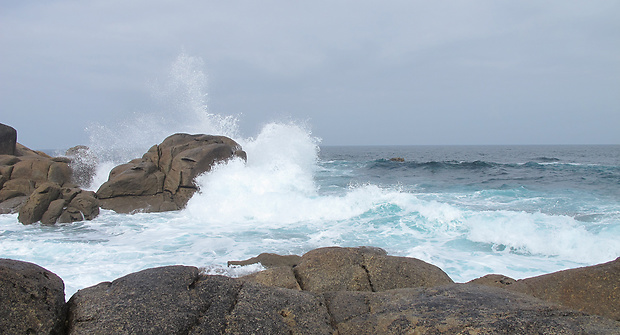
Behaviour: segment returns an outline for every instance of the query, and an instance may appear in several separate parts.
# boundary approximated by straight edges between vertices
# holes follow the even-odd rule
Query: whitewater
[[[226,267],[227,261],[246,259],[264,252],[300,255],[312,249],[327,246],[374,246],[383,248],[391,255],[415,257],[439,266],[456,282],[463,282],[491,273],[500,273],[515,278],[524,278],[560,270],[610,261],[620,256],[620,146],[386,146],[348,147],[322,146],[319,136],[312,134],[310,125],[293,122],[266,123],[255,137],[240,136],[236,117],[208,113],[206,106],[206,80],[200,59],[181,55],[171,67],[169,77],[154,86],[159,103],[158,110],[135,114],[118,125],[89,125],[90,146],[97,158],[97,174],[89,188],[95,190],[105,181],[112,167],[142,155],[149,147],[176,132],[201,133],[229,136],[241,144],[247,153],[247,162],[237,159],[221,164],[196,179],[199,190],[183,210],[173,212],[121,214],[103,210],[95,220],[50,226],[38,224],[22,225],[15,214],[0,214],[0,257],[34,262],[59,275],[65,281],[67,297],[80,289],[150,267],[179,264],[203,267],[207,273],[238,276],[261,270],[260,265],[235,268]]]

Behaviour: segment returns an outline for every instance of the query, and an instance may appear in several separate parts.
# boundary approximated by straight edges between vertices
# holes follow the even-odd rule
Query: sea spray
[[[89,147],[98,156],[101,163],[91,185],[87,188],[95,190],[107,180],[108,174],[112,167],[140,157],[152,146],[161,142],[170,135],[177,133],[203,134],[228,136],[234,139],[239,138],[238,120],[236,116],[210,113],[207,107],[207,78],[202,69],[204,65],[202,59],[181,53],[170,67],[164,80],[155,80],[150,86],[155,104],[150,110],[143,112],[134,111],[128,117],[117,120],[112,120],[107,124],[91,124],[86,129],[89,135]]]

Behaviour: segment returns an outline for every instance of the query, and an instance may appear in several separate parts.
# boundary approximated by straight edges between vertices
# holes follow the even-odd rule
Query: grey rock
[[[64,324],[66,313],[65,307],[64,284],[60,278],[51,272],[37,265],[27,262],[5,259],[0,259],[0,307],[0,334],[64,334]]]
[[[206,307],[197,303],[191,288],[197,280],[200,272],[196,267],[174,266],[149,269],[128,275],[111,282],[104,282],[92,287],[80,290],[69,299],[68,334],[178,334],[187,333],[188,329],[196,323],[199,311]]]
[[[339,335],[390,334],[620,334],[620,324],[612,320],[562,308],[523,294],[513,293],[499,288],[477,285],[454,284],[431,288],[401,289],[375,293],[365,292],[330,292],[324,294]]]
[[[296,278],[292,267],[284,266],[278,266],[280,267],[269,268],[263,271],[258,272],[241,277],[241,280],[253,282],[267,286],[278,287],[296,290],[302,290]]]
[[[78,291],[69,301],[68,334],[248,334],[253,332],[263,334],[331,334],[328,312],[322,298],[311,293],[275,288],[249,283],[226,277],[201,275],[197,268],[184,266],[168,266],[145,270],[122,277],[112,282],[106,282]]]
[[[269,287],[248,283],[243,285],[237,298],[237,302],[228,319],[229,324],[226,330],[226,334],[332,334],[334,330],[330,324],[330,318],[324,300],[320,295],[275,287]]]

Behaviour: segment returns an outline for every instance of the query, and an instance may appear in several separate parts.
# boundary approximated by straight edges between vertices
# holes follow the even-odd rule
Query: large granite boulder
[[[148,269],[80,290],[64,305],[63,282],[55,275],[31,263],[0,259],[0,302],[4,308],[0,310],[0,334],[304,334],[583,334],[620,334],[620,322],[601,316],[591,315],[522,293],[487,285],[453,284],[425,287],[414,281],[415,288],[388,289],[382,292],[342,290],[315,292],[262,285],[249,280],[202,274],[199,268],[188,266],[168,266]],[[285,270],[291,272],[303,263],[303,259],[296,265],[293,257],[280,258],[268,256],[256,258],[275,263],[269,270]],[[341,253],[328,249],[332,256],[355,258],[355,254],[386,255],[380,249],[360,248],[339,248]],[[477,282],[503,287],[518,285],[498,276],[493,276]],[[595,271],[609,273],[610,264],[602,264]],[[598,293],[597,288],[586,286],[584,295]],[[614,290],[614,283],[604,280],[600,285],[611,285],[609,290]],[[405,263],[397,263],[406,267],[414,263]]]
[[[352,291],[369,291],[376,292],[399,288],[430,287],[454,283],[447,274],[437,267],[420,260],[412,258],[389,256],[383,249],[368,247],[349,248],[333,247],[315,249],[308,252],[299,259],[292,258],[291,271],[273,266],[263,273],[253,274],[243,279],[258,282],[262,284],[279,286],[289,288],[297,288],[292,282],[296,282],[300,289],[315,292],[337,291],[341,290]],[[258,256],[247,261],[229,262],[229,265],[245,265],[257,261],[262,263],[261,259],[273,263],[278,260],[273,257]]]
[[[597,265],[561,271],[535,277],[519,280],[505,288],[510,290],[524,293],[538,298],[592,314],[601,315],[615,320],[620,321],[620,257],[613,261]]]
[[[420,288],[400,289],[374,293],[343,291],[325,293],[328,309],[339,335],[393,334],[551,334],[620,334],[620,324],[612,320],[562,308],[526,295],[486,286],[458,284],[452,284],[431,288]]]
[[[103,208],[125,213],[138,211],[154,212],[182,209],[197,189],[193,179],[200,174],[209,171],[215,163],[227,160],[236,157],[246,158],[246,154],[236,142],[229,138],[222,136],[176,134],[168,137],[161,144],[153,146],[142,158],[136,159],[115,168],[111,171],[108,181],[99,188],[97,195]]]
[[[25,205],[20,209],[18,219],[22,224],[31,224],[35,222],[40,221],[52,201],[57,200],[61,192],[59,184],[47,182],[40,185],[36,188],[28,199]]]
[[[0,123],[0,155],[14,155],[16,147],[17,139],[17,131],[13,128],[7,125]]]
[[[517,280],[499,274],[490,274],[473,280],[467,283],[472,284],[498,287],[517,292],[521,292],[549,302],[555,303],[591,314],[604,316],[615,320],[620,321],[620,257],[615,260],[597,265],[566,270],[529,278]]]
[[[27,199],[25,203],[19,210],[18,220],[23,224],[31,224],[39,221],[43,224],[52,225],[56,223],[67,223],[86,220],[93,220],[99,213],[99,208],[98,201],[94,192],[90,191],[84,191],[75,187],[68,187],[62,188],[57,184],[51,182],[47,182],[38,186]]]
[[[328,314],[322,298],[310,293],[262,286],[226,277],[201,275],[198,268],[185,266],[169,266],[145,270],[108,282],[78,291],[69,301],[68,334],[263,334],[331,334]]]
[[[197,268],[185,266],[169,266],[145,270],[108,282],[78,291],[69,301],[68,334],[340,334],[528,334],[532,333],[557,334],[620,334],[620,323],[606,318],[568,309],[524,294],[487,286],[460,284],[387,290],[382,292],[360,291],[333,291],[318,293],[266,286],[228,277],[203,275]]]
[[[66,314],[64,288],[64,283],[57,275],[37,265],[31,263],[6,259],[0,259],[0,307],[0,334],[64,334],[64,325]]]

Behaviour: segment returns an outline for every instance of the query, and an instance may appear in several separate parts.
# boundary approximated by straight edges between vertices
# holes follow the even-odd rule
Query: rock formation
[[[0,213],[12,213],[19,212],[18,220],[24,224],[29,224],[40,221],[44,224],[54,224],[58,222],[71,222],[91,219],[97,216],[99,212],[99,206],[94,192],[83,191],[72,182],[73,174],[69,164],[71,160],[65,157],[58,157],[54,158],[40,151],[34,151],[16,142],[11,145],[14,147],[13,154],[0,154]],[[6,147],[5,143],[0,146]]]
[[[15,129],[9,126],[0,123],[0,155],[15,155],[16,146],[17,140],[17,133]]]
[[[100,187],[97,193],[82,190],[78,185],[87,186],[91,183],[96,166],[96,158],[86,146],[77,146],[67,150],[67,157],[51,157],[42,152],[32,150],[16,142],[16,133],[13,128],[0,124],[0,214],[19,212],[19,221],[25,224],[29,224],[40,221],[44,224],[90,220],[99,215],[99,207],[125,213],[141,211],[146,212],[177,210],[183,208],[197,189],[193,179],[200,174],[209,171],[214,164],[236,157],[246,159],[246,154],[236,142],[229,138],[221,136],[178,134],[170,136],[160,144],[154,146],[140,158],[114,168],[110,173],[109,180]]]
[[[246,158],[246,154],[236,142],[229,138],[222,136],[176,134],[168,137],[161,144],[153,146],[142,158],[136,159],[115,168],[111,171],[108,181],[101,186],[97,192],[102,208],[111,209],[117,212],[129,213],[134,211],[155,212],[182,209],[197,189],[193,179],[200,174],[209,171],[215,163],[237,157]]]
[[[77,195],[82,191],[71,183],[71,170],[68,165],[68,160],[63,158],[53,158],[41,152],[31,150],[17,143],[14,155],[0,155],[0,213],[9,213],[20,212],[19,221],[25,224],[29,224],[42,220],[43,216],[48,210],[50,205],[54,203],[52,210],[46,217],[45,223],[54,224],[58,218],[63,217],[63,222],[77,221],[76,216],[64,212],[79,209],[84,215],[80,214],[78,219],[91,218],[98,214],[98,205],[92,192],[89,199],[91,206],[84,208],[84,201],[71,203],[73,198],[66,195]],[[86,198],[88,193],[84,193],[80,198]]]
[[[0,259],[0,316],[0,334],[64,334],[64,327],[66,316],[66,310],[64,288],[64,283],[57,275],[37,265],[31,263],[6,259]]]
[[[62,281],[52,273],[33,264],[9,260],[0,260],[0,303],[8,308],[0,309],[0,333],[93,334],[391,334],[620,334],[620,322],[606,317],[584,313],[578,304],[572,309],[519,292],[480,284],[485,283],[496,285],[498,281],[511,282],[496,275],[469,284],[455,284],[442,278],[443,271],[419,260],[389,256],[381,249],[363,247],[359,248],[322,248],[311,251],[299,258],[270,255],[254,258],[251,262],[263,260],[273,266],[267,270],[239,279],[203,274],[198,268],[190,266],[168,266],[148,269],[80,290],[65,305]],[[614,262],[546,275],[553,279],[529,278],[521,282],[554,280],[567,290],[569,283],[558,279],[571,277],[591,280],[587,285],[578,279],[573,286],[582,290],[579,294],[600,296],[600,292],[614,293],[620,280]],[[282,288],[280,279],[274,287],[253,280],[260,274],[275,270],[294,275],[284,277],[297,283],[295,289]],[[318,288],[307,284],[307,278],[314,276],[324,276],[330,284]],[[312,275],[299,277],[297,267],[320,266]],[[617,296],[611,295],[611,299],[602,299],[600,304],[609,309],[618,305]],[[374,261],[384,263],[379,273],[372,265]],[[363,266],[369,269],[365,276],[354,268]],[[386,288],[376,292],[371,289],[375,286]],[[373,282],[372,286],[364,285],[364,279]],[[329,263],[321,267],[317,259]],[[517,285],[499,283],[503,287]],[[385,271],[386,266],[398,268]],[[310,282],[320,282],[317,277]]]
[[[521,280],[516,280],[500,275],[488,275],[470,282],[470,283],[500,287],[505,289],[530,295],[540,299],[592,314],[604,316],[615,320],[620,321],[620,257],[613,261],[593,266],[566,270]]]
[[[366,291],[377,292],[400,288],[429,287],[454,283],[447,274],[437,267],[417,259],[401,257],[389,256],[383,249],[368,247],[348,248],[331,247],[312,250],[302,256],[294,266],[283,265],[274,267],[244,279],[249,279],[267,285],[272,285],[293,288],[291,283],[296,281],[300,289],[319,293],[331,291]],[[234,264],[239,262],[228,262]]]

